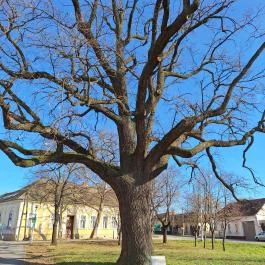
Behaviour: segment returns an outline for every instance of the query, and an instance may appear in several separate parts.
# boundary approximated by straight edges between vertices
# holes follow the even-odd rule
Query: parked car
[[[265,241],[265,231],[264,231],[262,232],[261,232],[255,236],[255,239],[258,241]]]

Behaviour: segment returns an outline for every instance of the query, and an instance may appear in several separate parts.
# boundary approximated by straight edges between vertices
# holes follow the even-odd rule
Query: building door
[[[245,221],[247,222],[243,222],[243,226],[244,234],[246,240],[254,240],[255,238],[255,234],[256,234],[254,221]]]
[[[69,216],[67,216],[66,227],[66,238],[69,239],[73,239],[73,235],[74,221],[74,216],[67,215]]]

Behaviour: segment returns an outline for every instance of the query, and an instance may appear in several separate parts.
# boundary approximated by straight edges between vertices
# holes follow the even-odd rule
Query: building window
[[[7,227],[10,228],[12,227],[13,216],[13,212],[12,211],[9,213]]]
[[[96,223],[96,216],[91,216],[91,227],[94,228]]]
[[[112,218],[112,228],[117,228],[118,226],[118,222],[116,217],[114,215]]]
[[[228,232],[231,233],[231,226],[232,225],[228,224]]]
[[[109,217],[105,216],[103,218],[103,228],[106,229],[107,229],[108,225],[108,218]]]
[[[84,229],[85,227],[86,229],[86,215],[81,215],[80,224],[80,228]]]
[[[238,233],[238,224],[235,224],[235,232]]]

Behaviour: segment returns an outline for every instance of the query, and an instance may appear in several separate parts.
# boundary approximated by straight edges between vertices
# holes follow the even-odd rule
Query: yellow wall
[[[36,222],[33,236],[34,240],[50,240],[52,235],[52,215],[54,211],[53,206],[46,204],[39,204],[28,202],[28,207],[24,206],[24,212],[21,227],[20,226],[19,240],[23,240],[24,236],[29,237],[31,233],[32,229],[27,225],[26,216],[26,208],[28,208],[28,220],[31,213],[37,213],[37,218]],[[85,239],[89,238],[93,228],[91,224],[91,216],[97,216],[97,211],[89,207],[75,207],[71,206],[63,213],[63,221],[62,230],[63,238],[66,238],[66,225],[67,215],[70,215],[74,216],[74,227],[73,231],[75,239]],[[103,210],[96,237],[101,238],[117,238],[117,228],[112,226],[112,216],[118,218],[118,209],[116,208],[105,207]],[[80,225],[82,215],[86,216],[86,221],[85,228],[81,228],[81,223]],[[107,228],[103,228],[103,219],[104,215],[108,217],[108,221]],[[23,203],[21,203],[21,212],[22,214]],[[26,224],[26,230],[24,229]]]

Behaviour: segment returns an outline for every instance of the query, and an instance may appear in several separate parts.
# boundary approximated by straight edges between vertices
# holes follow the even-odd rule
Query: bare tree
[[[201,231],[202,233],[202,206],[203,208],[202,201],[203,201],[201,192],[200,191],[200,187],[196,187],[196,192],[193,188],[193,192],[186,197],[188,207],[186,210],[187,222],[191,224],[192,230],[192,232],[194,236],[194,245],[196,248],[197,244],[197,239],[200,232]]]
[[[220,184],[219,186],[217,182],[217,186],[215,183],[216,186],[214,190],[213,188],[212,196],[210,198],[209,205],[210,203],[209,216],[210,214],[209,223],[209,228],[211,235],[211,246],[212,250],[214,249],[215,237],[215,233],[217,229],[218,219],[218,212],[220,211],[221,207],[221,189]]]
[[[175,214],[174,210],[175,204],[179,194],[179,183],[177,183],[176,178],[178,172],[171,168],[163,173],[153,182],[152,191],[152,207],[156,218],[161,222],[162,226],[161,226],[163,234],[163,243],[167,243],[167,233],[168,229],[172,223]]]
[[[214,245],[213,238],[213,236],[215,228],[214,223],[215,225],[215,221],[213,218],[213,211],[215,203],[214,192],[214,188],[211,176],[204,172],[201,172],[199,179],[198,177],[198,182],[201,187],[202,195],[202,206],[203,204],[202,211],[202,219],[204,232],[203,237],[204,249],[206,246],[207,228],[210,228],[209,229],[212,234],[212,249]]]
[[[56,240],[61,237],[62,220],[62,216],[64,211],[70,205],[74,205],[76,202],[76,197],[78,192],[82,192],[77,187],[75,183],[76,181],[74,174],[81,168],[76,165],[72,164],[68,164],[67,166],[57,165],[45,165],[45,167],[35,171],[35,175],[38,179],[35,185],[33,185],[30,191],[30,195],[34,198],[41,202],[47,203],[51,203],[53,207],[51,211],[54,217],[53,220],[52,236],[51,245],[57,245],[58,241]]]
[[[257,26],[264,15],[261,7],[251,3],[254,12],[247,12],[237,4],[241,1],[227,0],[208,1],[192,0],[173,1],[163,0],[144,1],[132,0],[124,1],[72,0],[70,6],[63,1],[27,0],[0,0],[0,104],[6,135],[1,135],[0,148],[17,166],[28,167],[46,163],[82,163],[108,183],[114,190],[119,201],[123,239],[121,253],[117,265],[149,265],[152,248],[151,217],[151,189],[150,182],[165,170],[172,155],[179,166],[187,164],[193,167],[203,152],[209,160],[215,175],[233,193],[233,187],[228,185],[220,176],[212,149],[245,145],[243,166],[252,171],[246,163],[246,153],[252,145],[256,132],[264,133],[264,107],[260,83],[264,77],[263,64],[259,64],[265,47],[264,32]],[[253,175],[255,182],[260,181]],[[246,46],[249,52],[245,54]]]
[[[240,218],[241,213],[240,213],[239,209],[229,207],[234,201],[231,195],[226,189],[222,189],[221,192],[221,199],[222,207],[223,207],[217,214],[218,223],[220,224],[222,233],[222,247],[223,251],[226,251],[226,247],[225,244],[226,242],[227,228],[230,223],[240,219],[241,217]]]
[[[92,196],[95,197],[91,200],[96,202],[94,205],[90,203],[90,207],[97,211],[97,216],[91,233],[90,236],[91,239],[97,236],[97,231],[104,207],[105,202],[108,198],[108,194],[112,194],[114,192],[113,191],[108,184],[96,176],[93,172],[89,172],[89,175],[88,172],[85,176],[85,178],[89,185],[94,188],[95,192],[93,192]],[[89,200],[85,198],[84,204],[85,202],[85,204],[89,203]],[[94,199],[96,198],[97,200]]]
[[[222,247],[223,251],[226,251],[225,244],[226,236],[226,232],[229,218],[231,214],[230,213],[228,210],[228,208],[226,207],[228,203],[229,195],[227,191],[228,190],[223,190],[223,204],[224,208],[218,213],[218,218],[221,223],[222,233]]]
[[[221,208],[221,195],[222,185],[208,172],[200,169],[193,180],[192,187],[192,193],[188,195],[188,199],[190,208],[189,209],[192,222],[193,231],[195,238],[195,246],[197,245],[196,242],[199,232],[201,232],[203,243],[204,249],[206,246],[206,241],[208,230],[211,235],[211,246],[214,250],[214,241],[215,233],[217,226],[218,218],[218,214]]]

